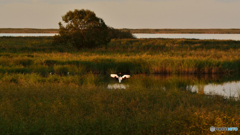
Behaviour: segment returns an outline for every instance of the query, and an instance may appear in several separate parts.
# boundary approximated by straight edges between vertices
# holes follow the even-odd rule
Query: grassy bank
[[[112,40],[109,44],[92,49],[87,49],[77,50],[69,46],[53,46],[51,43],[51,37],[16,38],[5,37],[7,38],[1,38],[0,45],[1,49],[0,51],[1,55],[0,60],[0,73],[33,73],[46,74],[50,72],[61,74],[66,74],[68,71],[76,74],[89,72],[96,73],[102,73],[125,72],[133,74],[142,73],[178,74],[207,74],[230,73],[238,73],[240,65],[240,42],[238,41],[197,40],[177,39],[134,39]]]

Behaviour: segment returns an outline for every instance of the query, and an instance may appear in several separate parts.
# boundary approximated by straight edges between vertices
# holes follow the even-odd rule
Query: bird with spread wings
[[[111,74],[109,75],[113,78],[117,78],[119,81],[120,84],[122,80],[126,78],[130,78],[130,75],[127,75],[119,76],[116,74]]]

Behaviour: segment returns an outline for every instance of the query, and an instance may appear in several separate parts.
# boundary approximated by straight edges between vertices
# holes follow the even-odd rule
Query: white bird
[[[120,84],[122,80],[126,78],[130,78],[130,75],[127,75],[119,76],[116,74],[111,74],[109,75],[113,78],[117,78],[119,81]]]

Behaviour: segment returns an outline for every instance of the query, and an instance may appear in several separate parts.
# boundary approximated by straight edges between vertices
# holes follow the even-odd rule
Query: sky
[[[66,14],[69,10],[73,11],[76,9],[88,9],[94,12],[99,17],[103,19],[107,25],[116,28],[135,28],[133,29],[142,28],[183,28],[240,28],[240,19],[239,15],[240,11],[240,0],[0,0],[0,28],[59,28],[58,23],[62,21],[62,16]]]

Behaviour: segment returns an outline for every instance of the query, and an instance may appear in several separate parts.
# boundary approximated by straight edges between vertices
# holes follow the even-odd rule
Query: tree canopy
[[[59,35],[58,35],[54,37],[54,41],[60,43],[69,43],[74,46],[78,48],[88,47],[92,47],[97,45],[104,44],[110,41],[108,37],[108,28],[104,21],[100,18],[97,17],[93,11],[87,10],[81,9],[83,10],[79,10],[71,11],[67,12],[66,15],[62,16],[62,20],[66,23],[66,26],[63,26],[61,22],[59,22]]]
[[[82,10],[76,10],[67,12],[63,17],[62,15],[62,19],[65,23],[65,27],[60,21],[59,24],[59,35],[54,36],[54,44],[69,44],[79,49],[81,48],[92,47],[99,46],[97,45],[107,44],[111,39],[116,38],[134,38],[134,36],[128,31],[122,31],[109,27],[105,24],[104,20],[96,16],[96,15],[93,11],[81,9]]]

